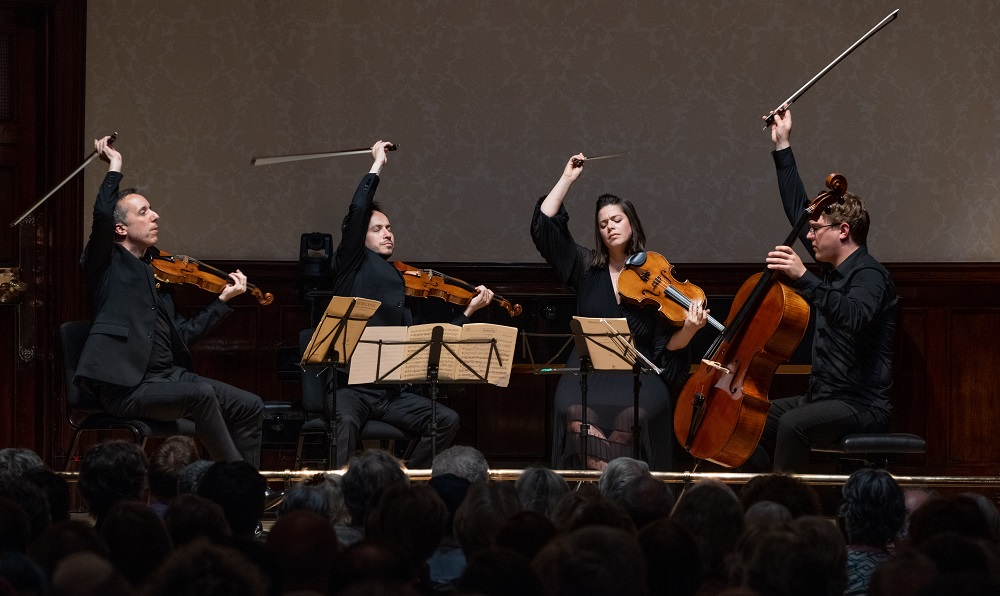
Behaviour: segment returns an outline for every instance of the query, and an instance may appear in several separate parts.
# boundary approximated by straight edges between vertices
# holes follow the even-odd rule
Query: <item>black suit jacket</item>
[[[191,320],[177,316],[169,288],[158,289],[151,266],[144,260],[136,257],[116,242],[113,211],[122,173],[108,172],[100,188],[94,207],[93,227],[81,261],[85,269],[93,319],[91,330],[80,358],[76,376],[126,387],[138,386],[145,376],[153,348],[153,339],[157,316],[156,309],[159,301],[171,321],[171,346],[175,365],[191,370],[192,360],[187,344],[215,327],[232,310],[224,303],[217,299]],[[154,246],[147,251],[147,257],[158,253]]]

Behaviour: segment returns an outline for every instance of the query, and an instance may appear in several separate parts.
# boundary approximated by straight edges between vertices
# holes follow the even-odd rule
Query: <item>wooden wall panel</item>
[[[1000,462],[1000,442],[997,438],[997,431],[1000,427],[1000,409],[996,405],[1000,390],[1000,379],[997,375],[997,339],[1000,335],[1000,308],[988,309],[956,309],[951,311],[949,328],[957,331],[949,335],[948,368],[951,374],[945,396],[947,428],[947,453],[949,466],[967,466],[990,462]]]

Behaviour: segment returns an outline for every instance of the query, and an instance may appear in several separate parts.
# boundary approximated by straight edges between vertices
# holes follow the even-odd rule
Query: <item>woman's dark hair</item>
[[[839,514],[846,527],[849,543],[883,547],[894,539],[903,525],[906,514],[903,492],[893,477],[886,471],[865,468],[857,471],[848,479],[843,488],[843,499],[839,508]]]
[[[646,238],[635,208],[631,201],[609,194],[603,194],[596,200],[595,219],[595,231],[596,251],[591,265],[596,268],[602,268],[608,265],[609,258],[608,249],[604,243],[597,220],[598,215],[603,207],[610,205],[617,205],[622,209],[630,224],[632,232],[626,252],[628,256],[644,250]]]

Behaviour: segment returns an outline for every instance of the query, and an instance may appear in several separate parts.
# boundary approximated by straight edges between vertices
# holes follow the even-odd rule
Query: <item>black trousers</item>
[[[246,461],[259,468],[262,436],[263,404],[260,397],[222,382],[203,377],[179,367],[174,367],[167,376],[148,378],[130,392],[105,385],[98,393],[103,408],[113,416],[145,418],[164,421],[188,418],[194,421],[197,436],[214,461]]]
[[[773,400],[770,405],[761,441],[746,465],[749,470],[762,471],[772,470],[771,459],[768,454],[774,452],[773,472],[805,472],[808,466],[811,448],[833,445],[844,436],[853,433],[870,433],[887,432],[889,424],[889,415],[880,410],[866,408],[857,403],[839,400],[825,400],[805,403],[803,396]]]
[[[431,468],[433,446],[435,442],[430,433],[432,403],[430,399],[394,386],[356,385],[338,389],[337,396],[338,467],[343,467],[351,455],[360,447],[360,432],[366,421],[372,419],[379,420],[402,429],[419,433],[421,437],[407,465],[411,468]],[[435,409],[437,425],[436,452],[440,453],[451,444],[459,428],[459,416],[455,411],[437,402]]]

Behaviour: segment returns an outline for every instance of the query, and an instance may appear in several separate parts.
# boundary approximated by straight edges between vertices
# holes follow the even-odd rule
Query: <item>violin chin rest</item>
[[[637,252],[626,259],[625,265],[630,266],[641,267],[646,262],[647,256],[646,252]]]

